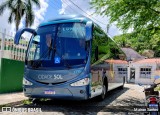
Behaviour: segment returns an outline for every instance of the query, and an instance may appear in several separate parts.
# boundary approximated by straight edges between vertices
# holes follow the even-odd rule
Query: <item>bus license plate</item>
[[[149,104],[149,108],[152,109],[158,109],[158,104]]]
[[[55,94],[55,91],[50,90],[46,90],[45,92],[44,90],[44,94]]]

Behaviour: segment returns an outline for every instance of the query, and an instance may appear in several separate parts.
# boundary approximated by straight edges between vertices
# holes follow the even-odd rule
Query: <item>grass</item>
[[[5,107],[15,107],[15,105],[22,105],[24,101],[23,99],[23,101],[19,101],[6,104],[0,105],[0,108]]]
[[[29,105],[33,103],[31,99],[26,99],[28,100],[23,100],[22,104],[23,103],[25,105]],[[50,99],[45,98],[41,98],[37,100],[41,102],[47,101]]]
[[[29,100],[25,100],[24,99],[23,104],[27,105],[32,104],[32,101],[28,99]]]
[[[160,86],[158,86],[153,90],[156,91],[160,91]]]

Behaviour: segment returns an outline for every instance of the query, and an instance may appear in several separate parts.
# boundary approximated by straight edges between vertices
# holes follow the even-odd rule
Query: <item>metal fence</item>
[[[28,42],[24,39],[20,40],[20,44],[19,45],[15,45],[14,42],[14,37],[15,33],[12,33],[5,30],[2,30],[0,27],[0,93],[4,93],[18,91],[22,91],[22,82],[24,71],[24,64],[25,54],[27,47]],[[13,81],[14,78],[14,83]]]
[[[15,45],[14,42],[14,35],[15,35],[14,33],[10,33],[5,30],[1,30],[3,31],[0,31],[0,58],[4,58],[8,59],[19,60],[24,61],[25,57],[25,53],[27,49],[27,47],[28,41],[24,40],[25,39],[20,40],[20,41],[19,45]]]

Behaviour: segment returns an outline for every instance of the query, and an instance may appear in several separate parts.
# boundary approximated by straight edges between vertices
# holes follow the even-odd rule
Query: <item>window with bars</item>
[[[140,78],[151,78],[151,67],[147,67],[145,68],[140,68]]]
[[[127,74],[127,68],[118,68],[118,74]]]

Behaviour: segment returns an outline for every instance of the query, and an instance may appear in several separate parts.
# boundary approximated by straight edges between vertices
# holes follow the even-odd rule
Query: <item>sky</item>
[[[40,2],[41,8],[39,9],[36,7],[34,7],[35,18],[34,23],[31,27],[32,28],[36,28],[40,23],[45,22],[49,20],[57,18],[62,16],[63,15],[77,14],[81,14],[90,18],[94,21],[99,25],[100,25],[103,30],[106,31],[106,27],[109,21],[108,22],[108,17],[98,16],[100,15],[94,14],[94,9],[91,9],[91,5],[89,4],[90,0],[40,0]],[[2,31],[5,29],[9,32],[15,32],[15,23],[9,24],[8,23],[9,10],[5,10],[5,12],[0,17],[0,31]],[[122,34],[122,32],[118,30],[118,28],[114,25],[112,25],[109,30],[107,34],[111,37],[112,37],[116,35]],[[24,16],[19,26],[19,28],[23,28],[24,26]],[[0,0],[0,4],[5,1],[6,0]]]

